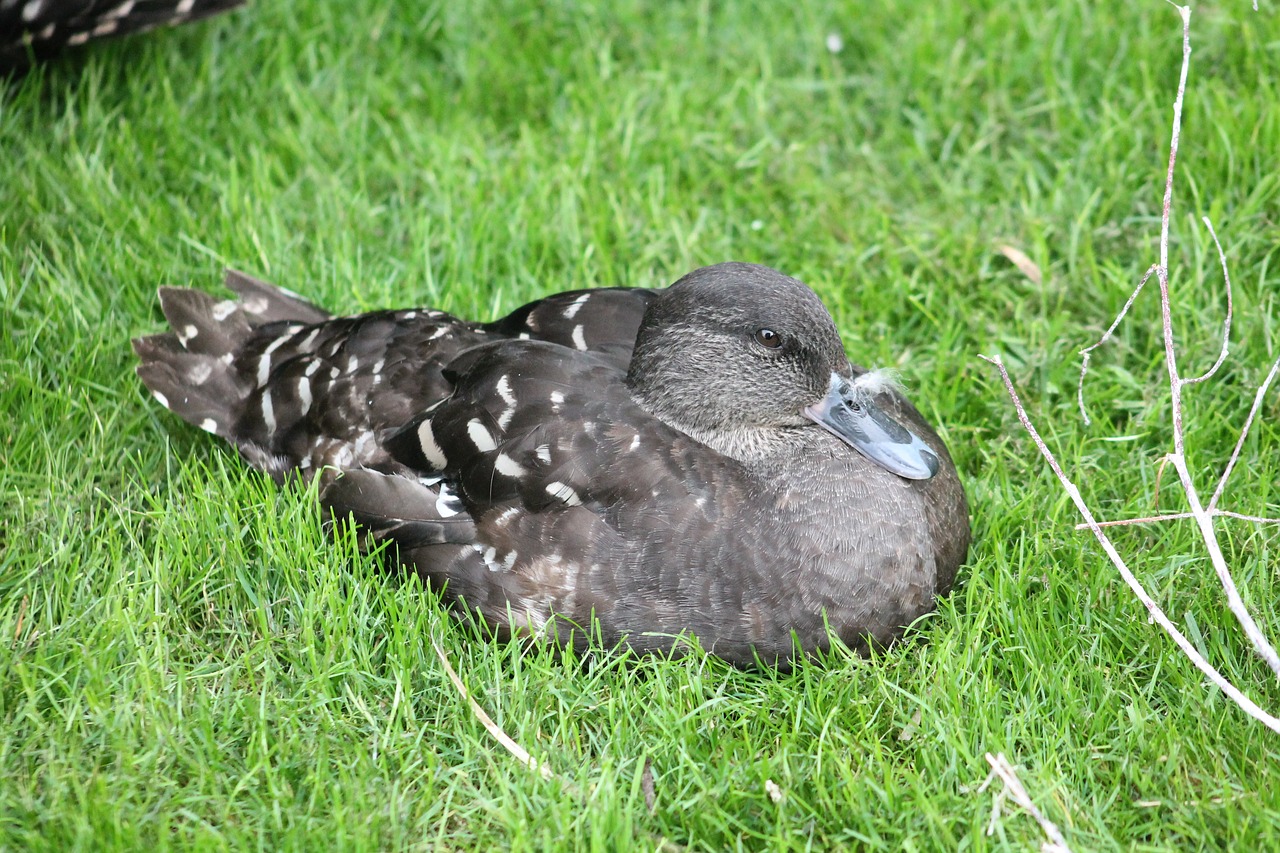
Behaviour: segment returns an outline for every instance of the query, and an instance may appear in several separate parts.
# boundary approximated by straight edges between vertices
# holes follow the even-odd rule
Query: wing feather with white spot
[[[328,482],[322,493],[322,499],[331,517],[339,521],[351,516],[362,529],[377,540],[390,539],[403,549],[445,544],[468,544],[475,540],[476,529],[472,519],[449,506],[447,500],[443,501],[439,483],[429,484],[402,476],[390,475],[370,470],[351,470]]]
[[[611,359],[620,366],[625,367],[630,358],[633,344],[646,308],[655,295],[655,291],[637,288],[599,288],[558,293],[521,307],[504,318],[484,326],[486,330],[508,338],[542,340],[580,351],[588,351]]]
[[[622,381],[624,373],[607,358],[536,341],[504,341],[468,350],[445,370],[456,381],[453,395],[384,440],[393,458],[410,468],[435,473],[456,483],[462,501],[477,518],[495,507],[516,506],[528,513],[581,505],[605,518],[614,514],[617,506],[635,507],[663,491],[698,504],[685,477],[689,454],[706,448],[646,414],[631,398]]]

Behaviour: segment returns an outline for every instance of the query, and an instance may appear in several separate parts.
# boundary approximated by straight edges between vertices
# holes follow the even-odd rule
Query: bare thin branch
[[[537,772],[545,779],[552,779],[555,775],[549,766],[537,761],[522,747],[505,733],[473,698],[457,673],[453,668],[441,647],[433,640],[432,645],[450,680],[469,705],[473,713],[491,735],[511,754],[528,767]]]
[[[1184,380],[1185,384],[1193,384],[1205,381],[1214,375],[1227,358],[1229,347],[1229,339],[1233,316],[1233,296],[1226,257],[1210,220],[1207,216],[1201,218],[1208,229],[1216,246],[1222,268],[1226,291],[1227,305],[1222,344],[1218,358],[1210,368],[1201,376]]]
[[[1245,606],[1227,566],[1216,536],[1212,514],[1204,510],[1186,464],[1185,433],[1183,422],[1182,391],[1187,381],[1180,377],[1172,325],[1172,308],[1170,296],[1168,258],[1169,231],[1173,186],[1184,98],[1191,53],[1190,34],[1190,7],[1176,6],[1183,21],[1183,58],[1174,109],[1169,159],[1162,212],[1159,264],[1156,271],[1160,292],[1166,366],[1169,375],[1174,451],[1169,457],[1175,466],[1192,513],[1201,532],[1212,563],[1227,596],[1229,606],[1255,649],[1276,675],[1280,679],[1280,656],[1266,638]]]
[[[1227,597],[1228,606],[1237,619],[1257,653],[1267,664],[1280,679],[1280,656],[1262,632],[1243,602],[1220,547],[1213,524],[1213,516],[1205,510],[1192,483],[1184,455],[1175,453],[1171,455],[1171,461],[1178,473],[1193,516],[1199,528],[1213,566]]]
[[[985,757],[992,769],[987,779],[979,789],[983,791],[994,778],[999,778],[1005,786],[1002,792],[996,794],[992,818],[987,831],[988,836],[993,834],[1001,800],[1006,793],[1021,807],[1030,813],[1039,824],[1048,839],[1041,847],[1042,853],[1072,853],[1064,837],[1058,827],[1041,812],[1032,800],[1017,775],[1015,770],[1003,753],[994,755],[988,752]]]
[[[1185,512],[1129,519],[1111,520],[1097,522],[1098,526],[1103,528],[1144,524],[1184,519],[1195,518],[1194,513]],[[1272,518],[1247,515],[1235,512],[1206,508],[1207,514],[1217,517],[1226,517],[1261,524],[1280,524],[1280,518]],[[1081,530],[1089,529],[1089,525],[1084,523],[1078,523],[1074,529]]]
[[[1068,478],[1030,420],[1001,358],[997,357],[980,356],[997,366],[1020,421],[1055,474],[1103,549],[1126,583],[1146,608],[1150,618],[1161,626],[1193,664],[1247,714],[1280,734],[1280,719],[1267,713],[1238,689],[1204,658],[1164,613],[1133,574],[1087,506],[1074,483]]]
[[[1190,62],[1190,8],[1172,4],[1178,11],[1183,23],[1183,56],[1174,109],[1162,210],[1158,263],[1150,267],[1118,316],[1098,343],[1082,351],[1083,360],[1077,397],[1085,424],[1089,424],[1083,401],[1083,383],[1091,350],[1105,342],[1116,329],[1153,272],[1159,284],[1164,352],[1169,384],[1174,451],[1166,456],[1161,465],[1172,461],[1191,511],[1138,519],[1100,523],[1095,520],[1074,484],[1068,479],[1030,421],[1000,357],[986,358],[997,366],[1020,419],[1085,520],[1085,526],[1090,529],[1127,584],[1147,609],[1151,619],[1162,627],[1193,663],[1245,712],[1274,731],[1280,732],[1280,719],[1262,710],[1207,662],[1160,609],[1130,571],[1102,528],[1112,526],[1192,518],[1196,523],[1231,609],[1256,652],[1280,679],[1280,657],[1248,611],[1232,577],[1215,533],[1214,518],[1225,516],[1270,524],[1274,520],[1221,511],[1217,506],[1256,415],[1280,366],[1279,358],[1256,394],[1254,404],[1225,470],[1207,507],[1202,504],[1187,465],[1182,400],[1183,386],[1208,379],[1218,371],[1228,355],[1230,328],[1234,310],[1227,261],[1209,218],[1203,220],[1217,247],[1227,290],[1228,305],[1220,354],[1203,376],[1186,380],[1180,376],[1173,328],[1169,268],[1169,240],[1174,178],[1179,146],[1182,113]],[[1160,479],[1157,475],[1156,490],[1158,496]]]
[[[1097,522],[1097,526],[1102,528],[1137,525],[1183,519],[1192,518],[1192,513],[1178,513],[1166,514],[1137,518],[1101,521]],[[1092,529],[1088,523],[1077,523],[1074,529],[1079,530]]]
[[[1217,504],[1225,489],[1229,477],[1235,466],[1257,413],[1263,402],[1270,386],[1280,369],[1280,357],[1273,363],[1268,374],[1256,393],[1254,401],[1238,440],[1216,489],[1209,502],[1210,510],[1216,509]]]
[[[1110,326],[1097,342],[1081,350],[1082,361],[1077,394],[1079,407],[1085,426],[1091,425],[1091,421],[1086,412],[1083,394],[1083,386],[1092,352],[1110,339],[1151,276],[1157,270],[1158,266],[1153,264],[1146,272],[1137,286],[1131,293],[1127,301]]]
[[[1156,272],[1161,295],[1162,322],[1167,371],[1169,375],[1172,410],[1174,450],[1179,457],[1185,455],[1181,394],[1183,383],[1178,372],[1172,324],[1172,312],[1169,294],[1169,281],[1168,248],[1173,186],[1180,134],[1182,112],[1191,52],[1190,37],[1190,7],[1175,6],[1183,20],[1183,57],[1174,108],[1169,157],[1162,208],[1160,247],[1160,257]]]
[[[1273,518],[1248,515],[1230,511],[1216,510],[1212,514],[1255,523],[1266,524],[1280,523],[1280,518]]]

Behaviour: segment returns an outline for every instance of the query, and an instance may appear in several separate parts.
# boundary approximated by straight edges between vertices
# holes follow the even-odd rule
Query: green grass
[[[95,46],[43,68],[0,98],[0,849],[648,849],[665,840],[694,849],[1030,849],[1043,839],[1033,820],[1010,806],[987,837],[992,792],[979,793],[987,751],[1007,753],[1033,798],[1078,850],[1280,846],[1280,741],[1208,687],[1126,590],[1033,450],[983,353],[1003,353],[1042,431],[1102,516],[1147,514],[1170,431],[1154,288],[1095,361],[1088,387],[1093,427],[1075,413],[1076,350],[1096,339],[1155,255],[1169,119],[1181,53],[1178,15],[1164,3],[693,3],[258,3],[209,24]],[[958,590],[905,643],[870,661],[835,653],[788,676],[734,671],[714,659],[573,661],[488,640],[448,617],[430,592],[386,574],[350,542],[327,543],[311,492],[276,489],[209,437],[160,410],[135,379],[128,338],[162,328],[153,288],[163,282],[217,289],[226,264],[274,280],[341,312],[422,303],[487,318],[559,288],[666,284],[694,266],[732,258],[767,263],[814,284],[832,309],[856,360],[894,366],[952,446],[974,506],[975,542]],[[1229,253],[1237,310],[1231,360],[1216,382],[1187,391],[1190,462],[1207,495],[1278,344],[1280,19],[1266,2],[1198,8],[1172,232],[1177,331],[1188,375],[1216,354],[1224,299],[1215,251],[1198,218],[1211,215]],[[1266,708],[1280,709],[1280,686],[1246,647],[1189,524],[1117,532],[1136,573],[1216,665]],[[1225,504],[1243,513],[1280,515],[1280,411],[1271,393]],[[1250,607],[1277,638],[1276,529],[1223,521],[1222,535]],[[574,784],[541,781],[498,748],[448,682],[430,644],[441,642],[475,695],[507,732]],[[1046,274],[1036,287],[994,250],[1002,242],[1022,247]],[[1158,508],[1184,508],[1167,471]],[[649,811],[640,781],[649,760],[657,799]]]

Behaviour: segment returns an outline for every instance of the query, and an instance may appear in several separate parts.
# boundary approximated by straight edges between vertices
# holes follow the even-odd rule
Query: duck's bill
[[[922,480],[932,478],[939,470],[940,460],[934,451],[916,434],[873,403],[871,395],[855,387],[852,381],[833,373],[828,393],[823,399],[805,408],[803,414],[870,460],[891,472],[907,479]]]

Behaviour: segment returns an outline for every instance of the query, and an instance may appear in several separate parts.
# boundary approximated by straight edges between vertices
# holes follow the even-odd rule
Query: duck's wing
[[[629,361],[639,327],[645,311],[658,291],[638,288],[599,288],[559,293],[523,306],[502,319],[482,326],[485,330],[508,338],[542,340],[580,351],[587,351],[610,357],[624,369]]]
[[[382,311],[337,318],[286,290],[231,270],[225,282],[240,298],[221,301],[196,289],[160,288],[160,303],[173,332],[134,340],[134,347],[142,362],[137,372],[159,401],[185,420],[234,443],[249,462],[279,479],[293,472],[306,477],[326,467],[341,470],[363,467],[400,473],[381,446],[381,434],[398,427],[453,392],[443,368],[461,352],[484,343],[523,336],[559,342],[585,341],[587,347],[625,367],[650,291],[617,289],[560,294],[528,304],[499,321],[480,325],[431,309]]]

